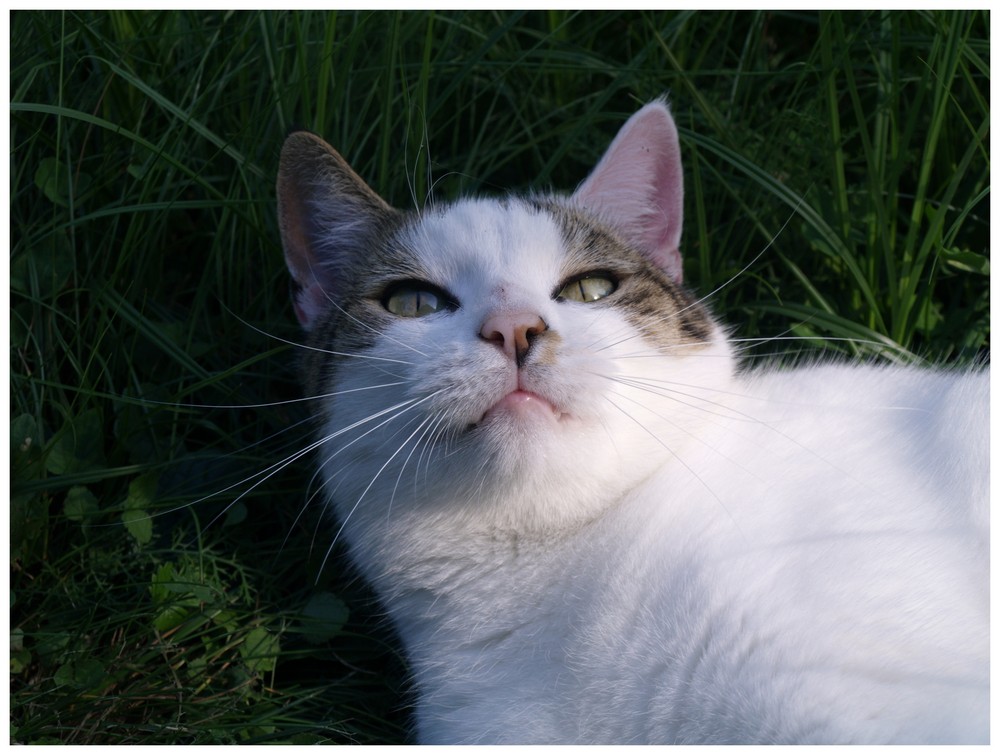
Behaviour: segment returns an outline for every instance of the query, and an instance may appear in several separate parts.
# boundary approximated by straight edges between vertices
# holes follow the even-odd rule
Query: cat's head
[[[284,147],[278,182],[279,213],[286,260],[293,278],[295,312],[309,335],[305,370],[307,387],[321,406],[319,456],[326,492],[344,519],[370,523],[431,512],[520,529],[548,529],[580,523],[596,513],[692,439],[692,422],[707,421],[701,398],[729,378],[732,368],[728,345],[718,326],[681,285],[682,168],[676,127],[665,105],[657,100],[628,120],[589,178],[570,197],[538,196],[467,200],[407,213],[390,208],[322,139],[305,132],[291,134]]]

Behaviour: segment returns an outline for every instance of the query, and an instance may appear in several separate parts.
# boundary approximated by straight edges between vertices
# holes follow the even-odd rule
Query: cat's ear
[[[293,279],[293,301],[296,315],[305,329],[309,330],[337,297],[351,258],[362,252],[376,230],[397,213],[355,173],[341,155],[320,138],[310,132],[300,131],[291,134],[283,145],[277,181],[277,199],[280,228],[286,263]]]
[[[573,195],[575,200],[623,233],[626,238],[675,281],[682,282],[683,268],[679,247],[683,215],[683,175],[677,129],[666,104],[660,99],[645,106],[631,117],[621,129],[591,174]]]

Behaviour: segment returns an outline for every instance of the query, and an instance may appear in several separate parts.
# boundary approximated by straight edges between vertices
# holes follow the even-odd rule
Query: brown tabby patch
[[[551,213],[560,225],[568,252],[566,277],[590,271],[603,270],[613,274],[619,279],[619,286],[614,295],[607,298],[606,305],[620,308],[631,323],[652,343],[666,354],[677,354],[679,348],[709,346],[715,325],[707,310],[683,287],[625,243],[612,228],[605,226],[588,214],[556,199],[534,198],[533,203]]]

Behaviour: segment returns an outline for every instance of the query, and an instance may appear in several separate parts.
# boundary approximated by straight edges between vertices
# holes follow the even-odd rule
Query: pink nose
[[[493,314],[484,321],[479,335],[485,340],[494,343],[521,367],[536,336],[547,330],[545,322],[536,314],[524,312]]]

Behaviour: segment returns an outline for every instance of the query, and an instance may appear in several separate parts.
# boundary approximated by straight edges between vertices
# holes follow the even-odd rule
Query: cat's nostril
[[[501,349],[520,366],[525,359],[535,337],[547,329],[545,322],[535,313],[505,313],[492,315],[485,320],[480,331],[480,335],[483,339],[495,344]]]

